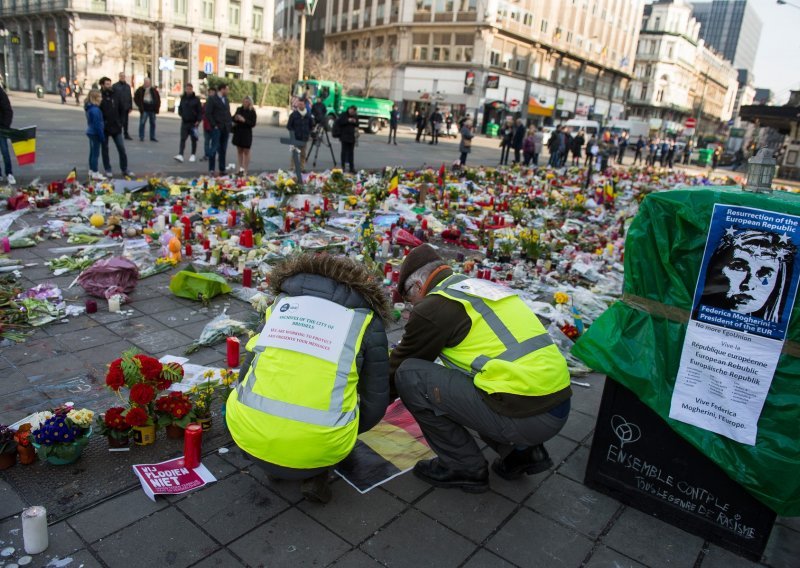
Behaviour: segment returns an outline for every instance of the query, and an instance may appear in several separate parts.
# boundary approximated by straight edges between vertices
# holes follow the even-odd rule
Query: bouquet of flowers
[[[95,423],[97,433],[108,437],[118,441],[125,441],[130,437],[131,431],[131,427],[126,421],[124,414],[126,409],[122,407],[111,407],[104,413],[97,416]]]
[[[85,408],[76,410],[68,405],[54,409],[52,415],[41,423],[37,429],[33,430],[34,444],[41,459],[45,460],[52,457],[64,460],[68,460],[74,457],[76,449],[81,450],[87,444],[92,431],[91,427],[94,416],[94,412]]]
[[[159,427],[164,427],[173,425],[184,428],[196,418],[191,398],[186,394],[175,391],[156,399],[155,406]]]
[[[203,377],[205,381],[194,386],[189,391],[194,407],[195,415],[199,418],[206,418],[210,415],[211,407],[216,390],[222,385],[214,380],[216,371],[209,370],[204,373]]]

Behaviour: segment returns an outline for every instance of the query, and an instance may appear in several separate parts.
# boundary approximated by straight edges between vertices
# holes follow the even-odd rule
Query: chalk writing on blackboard
[[[629,444],[635,442],[641,437],[641,430],[637,425],[626,421],[626,419],[620,415],[614,415],[611,419],[612,430],[619,439],[621,449],[626,443]]]

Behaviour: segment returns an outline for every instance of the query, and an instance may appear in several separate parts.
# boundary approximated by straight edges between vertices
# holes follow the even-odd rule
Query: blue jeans
[[[98,160],[100,153],[102,144],[98,136],[94,135],[88,135],[89,141],[89,170],[92,172],[98,172]]]
[[[4,162],[5,174],[6,176],[12,173],[12,163],[8,146],[8,139],[0,137],[0,154],[2,154],[3,164]]]
[[[210,157],[210,153],[212,142],[212,131],[207,130],[203,129],[204,143],[204,155],[207,159]]]
[[[150,140],[155,140],[156,116],[155,111],[142,111],[140,115],[139,128],[139,139],[144,141],[145,123],[149,118],[150,125],[149,126],[149,134]]]
[[[211,131],[211,146],[209,152],[209,172],[213,172],[215,169],[215,158],[217,159],[219,171],[224,172],[226,164],[226,153],[228,141],[228,132],[217,128]]]
[[[102,160],[105,171],[110,172],[112,169],[109,154],[109,140],[113,140],[119,155],[120,163],[120,169],[123,174],[128,172],[127,154],[125,149],[123,133],[121,132],[114,135],[107,135],[102,145]]]

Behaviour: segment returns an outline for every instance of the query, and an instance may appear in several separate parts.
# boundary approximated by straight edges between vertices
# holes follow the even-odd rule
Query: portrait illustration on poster
[[[694,297],[671,404],[670,417],[716,432],[743,443],[756,444],[757,424],[782,350],[797,292],[800,267],[800,217],[776,212],[732,205],[715,204]]]

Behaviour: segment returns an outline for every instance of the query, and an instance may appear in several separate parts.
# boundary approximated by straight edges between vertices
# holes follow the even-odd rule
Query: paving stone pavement
[[[779,518],[761,563],[753,563],[582,485],[604,379],[599,375],[581,378],[590,388],[574,387],[573,411],[566,428],[547,445],[556,465],[552,471],[510,482],[491,476],[492,491],[480,496],[432,488],[408,473],[362,496],[341,479],[333,480],[333,501],[325,507],[303,501],[297,482],[273,482],[233,445],[224,453],[213,452],[203,461],[219,480],[201,491],[151,502],[138,488],[124,490],[50,526],[50,548],[34,558],[31,566],[108,567],[169,566],[173,567],[306,566],[367,567],[559,567],[614,568],[631,567],[742,568],[746,567],[797,568],[800,564],[800,519]],[[25,343],[0,349],[0,413],[3,422],[13,422],[30,412],[67,400],[100,408],[108,396],[101,385],[107,363],[120,351],[135,344],[163,354],[180,354],[199,334],[203,324],[224,309],[245,318],[253,310],[234,298],[216,298],[208,308],[168,293],[169,273],[141,281],[128,306],[131,315],[109,314],[103,304],[98,312],[41,328]],[[15,553],[9,558],[0,557],[0,568],[19,558],[23,547],[19,511],[28,505],[0,475],[0,549],[13,546]],[[83,302],[83,290],[68,287],[74,276],[51,279],[41,267],[59,241],[48,241],[35,248],[11,253],[39,266],[24,271],[23,287],[47,280],[58,282],[72,301]],[[189,357],[193,363],[224,365],[224,348],[202,349]],[[401,332],[397,325],[390,332],[390,343],[396,343]],[[87,463],[83,475],[104,475]],[[487,459],[495,457],[487,447]]]

